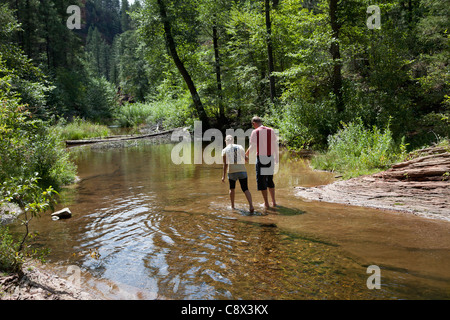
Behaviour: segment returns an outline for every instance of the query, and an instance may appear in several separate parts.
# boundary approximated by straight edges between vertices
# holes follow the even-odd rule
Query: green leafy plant
[[[18,205],[21,211],[18,218],[26,230],[21,240],[14,242],[10,236],[8,236],[7,231],[3,230],[1,236],[1,265],[7,266],[11,271],[19,271],[25,257],[30,256],[36,256],[37,250],[27,250],[31,248],[26,246],[26,241],[31,238],[29,226],[32,219],[39,216],[44,212],[50,209],[54,210],[55,200],[55,196],[59,194],[50,186],[44,191],[38,184],[39,178],[36,173],[35,177],[29,179],[17,178],[12,178],[2,184],[0,191],[1,200],[0,205],[7,203],[14,203]]]
[[[378,127],[374,126],[370,129],[365,128],[360,118],[357,121],[346,124],[342,124],[343,128],[333,135],[329,136],[328,140],[329,146],[328,151],[324,154],[319,155],[312,159],[311,163],[313,167],[342,173],[344,177],[351,177],[362,174],[369,174],[386,168],[396,161],[405,158],[406,148],[403,139],[400,145],[396,144],[388,125],[383,132]]]
[[[9,227],[0,227],[0,271],[18,271],[20,265],[22,260],[18,253],[18,247],[19,243],[17,243],[9,232]]]

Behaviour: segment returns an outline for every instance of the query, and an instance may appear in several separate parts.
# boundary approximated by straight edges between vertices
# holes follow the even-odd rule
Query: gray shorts
[[[229,180],[233,180],[235,181],[240,179],[244,179],[247,178],[247,172],[237,172],[233,173],[228,173],[228,178]]]
[[[228,175],[228,179],[230,187],[230,191],[231,190],[235,189],[236,185],[236,181],[239,180],[241,188],[243,192],[246,192],[248,189],[247,173],[245,172],[236,172],[234,173],[229,173]]]

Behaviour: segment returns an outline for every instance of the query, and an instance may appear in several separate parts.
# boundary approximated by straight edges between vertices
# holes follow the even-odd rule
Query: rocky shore
[[[296,194],[303,199],[383,209],[406,212],[423,217],[442,220],[450,221],[450,153],[446,147],[435,147],[417,151],[412,159],[404,162],[393,165],[390,169],[376,174],[335,182],[331,184],[309,188],[301,187],[296,187]]]
[[[0,300],[98,300],[98,298],[87,292],[83,291],[71,282],[66,280],[51,272],[47,271],[36,262],[29,262],[23,265],[23,275],[13,274],[8,274],[4,275],[0,273]]]

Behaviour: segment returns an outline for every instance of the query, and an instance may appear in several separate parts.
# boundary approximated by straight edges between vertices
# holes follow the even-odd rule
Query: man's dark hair
[[[258,116],[254,116],[252,119],[252,123],[257,123],[261,124],[262,123],[262,119],[259,117]]]

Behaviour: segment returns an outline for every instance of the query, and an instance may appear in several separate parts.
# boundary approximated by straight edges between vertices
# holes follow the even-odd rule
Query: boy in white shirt
[[[254,213],[254,208],[252,203],[252,199],[250,191],[248,189],[248,179],[245,164],[246,157],[244,148],[240,145],[236,144],[233,144],[233,136],[227,134],[225,141],[227,146],[222,150],[223,162],[223,169],[222,182],[224,182],[226,173],[228,170],[228,176],[230,191],[229,191],[232,209],[234,209],[235,191],[236,181],[239,180],[241,188],[245,195],[248,201],[249,205],[249,209],[250,213]]]

